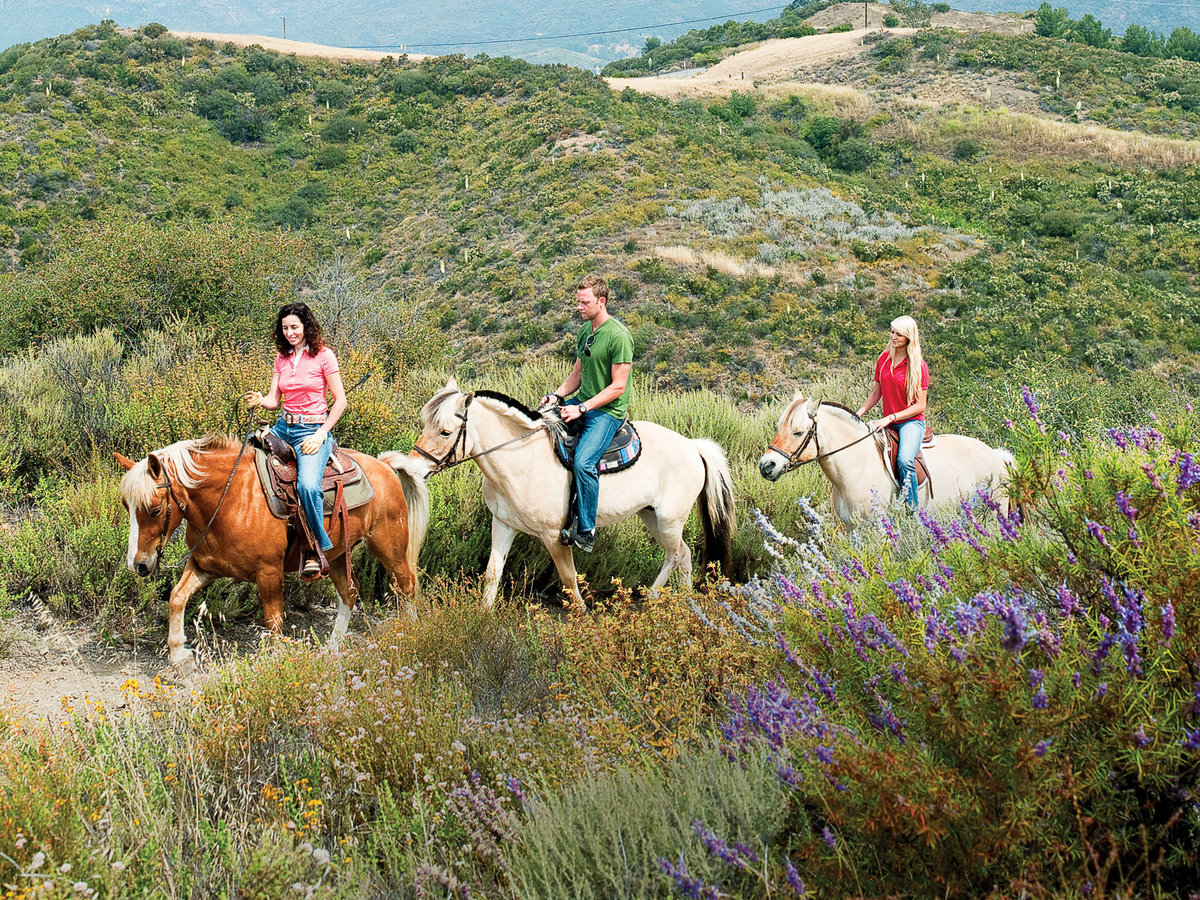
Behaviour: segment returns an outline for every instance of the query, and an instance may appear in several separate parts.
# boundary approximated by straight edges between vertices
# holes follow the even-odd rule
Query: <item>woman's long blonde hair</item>
[[[906,348],[907,367],[905,389],[907,400],[909,404],[916,402],[920,388],[923,359],[917,323],[911,316],[901,316],[891,321],[890,328],[906,337],[908,342]],[[891,346],[889,341],[888,351],[890,360]]]

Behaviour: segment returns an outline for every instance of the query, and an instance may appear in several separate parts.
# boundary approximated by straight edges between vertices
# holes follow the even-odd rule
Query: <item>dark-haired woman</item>
[[[279,311],[275,326],[274,338],[278,354],[274,362],[272,383],[267,395],[253,390],[242,397],[249,408],[275,409],[283,401],[283,410],[272,431],[295,449],[298,462],[298,497],[311,530],[323,553],[333,547],[325,528],[321,479],[332,449],[331,430],[346,409],[347,402],[337,359],[331,349],[324,345],[322,331],[313,314],[305,302],[286,304]],[[320,574],[319,560],[312,558],[304,561],[302,575],[313,576]],[[333,396],[333,406],[327,406],[326,394]]]

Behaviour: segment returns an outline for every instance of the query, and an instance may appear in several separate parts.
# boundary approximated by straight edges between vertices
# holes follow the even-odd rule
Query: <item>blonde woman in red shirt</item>
[[[274,339],[278,354],[273,365],[273,378],[268,394],[250,391],[242,398],[250,408],[276,409],[283,402],[283,410],[272,431],[295,449],[298,462],[297,494],[307,521],[323,552],[332,549],[332,543],[325,529],[321,478],[334,445],[329,433],[348,406],[337,359],[332,350],[324,345],[322,329],[306,303],[295,302],[280,308],[275,326]],[[305,559],[302,572],[305,576],[320,575],[320,564],[316,558]],[[327,393],[333,397],[332,407],[327,405]]]
[[[925,431],[925,414],[929,384],[929,372],[922,355],[917,322],[910,316],[902,316],[892,321],[888,347],[879,356],[874,369],[874,385],[870,394],[858,411],[860,419],[881,400],[883,417],[868,424],[874,431],[890,426],[898,430],[899,446],[897,460],[897,478],[901,485],[901,495],[907,504],[914,509],[919,505],[914,463]]]

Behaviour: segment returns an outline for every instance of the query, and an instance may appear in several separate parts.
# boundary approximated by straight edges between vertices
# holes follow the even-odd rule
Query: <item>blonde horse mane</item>
[[[183,488],[194,488],[203,480],[204,474],[197,456],[205,453],[239,446],[239,442],[230,436],[210,433],[198,438],[181,440],[152,452],[176,482]],[[120,484],[121,494],[128,507],[132,510],[150,508],[157,494],[158,484],[149,473],[148,456],[136,463],[123,477]]]

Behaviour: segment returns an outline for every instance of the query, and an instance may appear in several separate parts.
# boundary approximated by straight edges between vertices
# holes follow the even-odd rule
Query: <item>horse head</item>
[[[455,379],[451,377],[445,386],[437,392],[421,409],[422,432],[409,455],[410,459],[422,461],[429,467],[425,477],[444,468],[466,455],[466,444],[467,410],[470,400],[460,389]]]
[[[771,481],[776,481],[785,473],[815,458],[819,452],[816,438],[817,412],[821,404],[821,400],[812,400],[797,392],[785,409],[778,423],[776,433],[767,450],[758,462],[761,476]]]
[[[126,471],[120,483],[122,502],[129,511],[130,525],[126,562],[128,569],[140,576],[154,575],[157,571],[163,547],[170,536],[183,520],[184,504],[177,492],[177,483],[172,477],[169,466],[162,461],[157,454],[152,453],[145,459],[136,463],[119,454],[114,454],[118,462]]]

